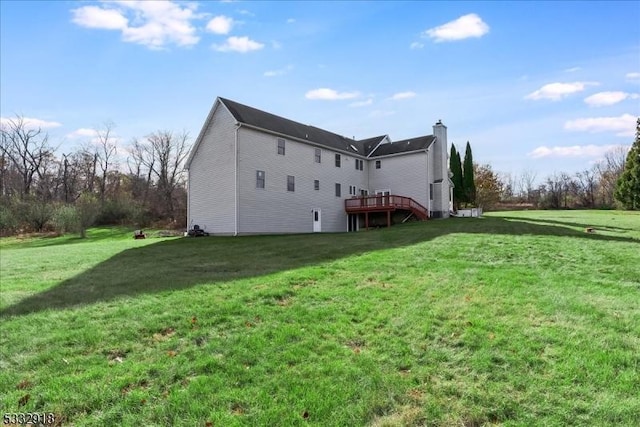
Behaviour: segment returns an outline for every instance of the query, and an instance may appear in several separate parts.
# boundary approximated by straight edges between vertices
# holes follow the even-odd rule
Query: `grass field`
[[[215,426],[251,425],[388,426],[423,425],[435,426],[640,425],[640,214],[611,211],[496,212],[481,219],[457,219],[416,223],[360,233],[282,236],[132,239],[129,231],[118,229],[93,229],[86,240],[67,238],[1,239],[0,346],[0,409],[4,413],[53,412],[60,426]]]

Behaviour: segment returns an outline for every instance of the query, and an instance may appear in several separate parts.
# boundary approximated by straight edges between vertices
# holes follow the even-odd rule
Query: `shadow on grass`
[[[493,235],[535,235],[569,237],[597,241],[614,241],[640,243],[640,240],[624,237],[591,234],[565,227],[533,223],[527,218],[486,217],[482,219],[455,219],[407,224],[390,228],[354,233],[269,236],[217,237],[195,239],[185,238],[164,241],[142,247],[124,250],[94,267],[47,290],[27,298],[1,311],[0,316],[14,316],[50,309],[57,310],[125,297],[184,289],[203,284],[214,285],[237,279],[261,276],[318,264],[364,253],[407,246],[429,241],[443,235],[459,233],[487,234],[488,239]]]
[[[534,223],[554,225],[574,227],[584,229],[589,228],[593,228],[597,230],[607,231],[614,232],[620,232],[635,231],[631,228],[627,228],[609,225],[603,225],[591,223],[592,224],[566,221],[560,221],[556,220],[539,218],[522,217],[504,216],[500,217],[506,220],[531,222]]]

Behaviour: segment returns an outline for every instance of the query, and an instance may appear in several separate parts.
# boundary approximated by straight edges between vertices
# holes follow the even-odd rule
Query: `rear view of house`
[[[316,127],[303,124],[223,98],[217,98],[206,120],[187,161],[188,177],[188,226],[198,225],[211,234],[231,235],[353,231],[402,216],[403,220],[448,217],[452,187],[447,166],[447,129],[440,121],[433,126],[433,134],[394,142],[386,135],[360,140],[351,139]]]

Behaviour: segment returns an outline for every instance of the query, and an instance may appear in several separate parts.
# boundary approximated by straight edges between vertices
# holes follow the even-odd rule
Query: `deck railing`
[[[347,213],[374,212],[394,211],[399,209],[413,212],[417,216],[421,219],[428,219],[428,212],[425,207],[413,199],[409,197],[394,195],[375,195],[373,196],[364,196],[351,198],[345,200],[345,209]]]

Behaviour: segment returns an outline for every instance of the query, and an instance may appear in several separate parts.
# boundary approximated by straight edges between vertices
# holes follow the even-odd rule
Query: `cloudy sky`
[[[640,2],[343,2],[154,2],[150,1],[56,2],[1,1],[0,6],[0,112],[3,120],[19,114],[48,131],[53,142],[66,152],[91,140],[93,129],[108,121],[115,123],[122,154],[130,140],[157,130],[187,131],[195,139],[217,95],[226,97],[285,117],[359,139],[387,133],[394,140],[429,134],[439,118],[449,127],[449,140],[461,148],[470,140],[476,162],[489,163],[499,172],[535,171],[539,178],[557,171],[575,172],[590,167],[607,149],[632,143],[640,104]]]

